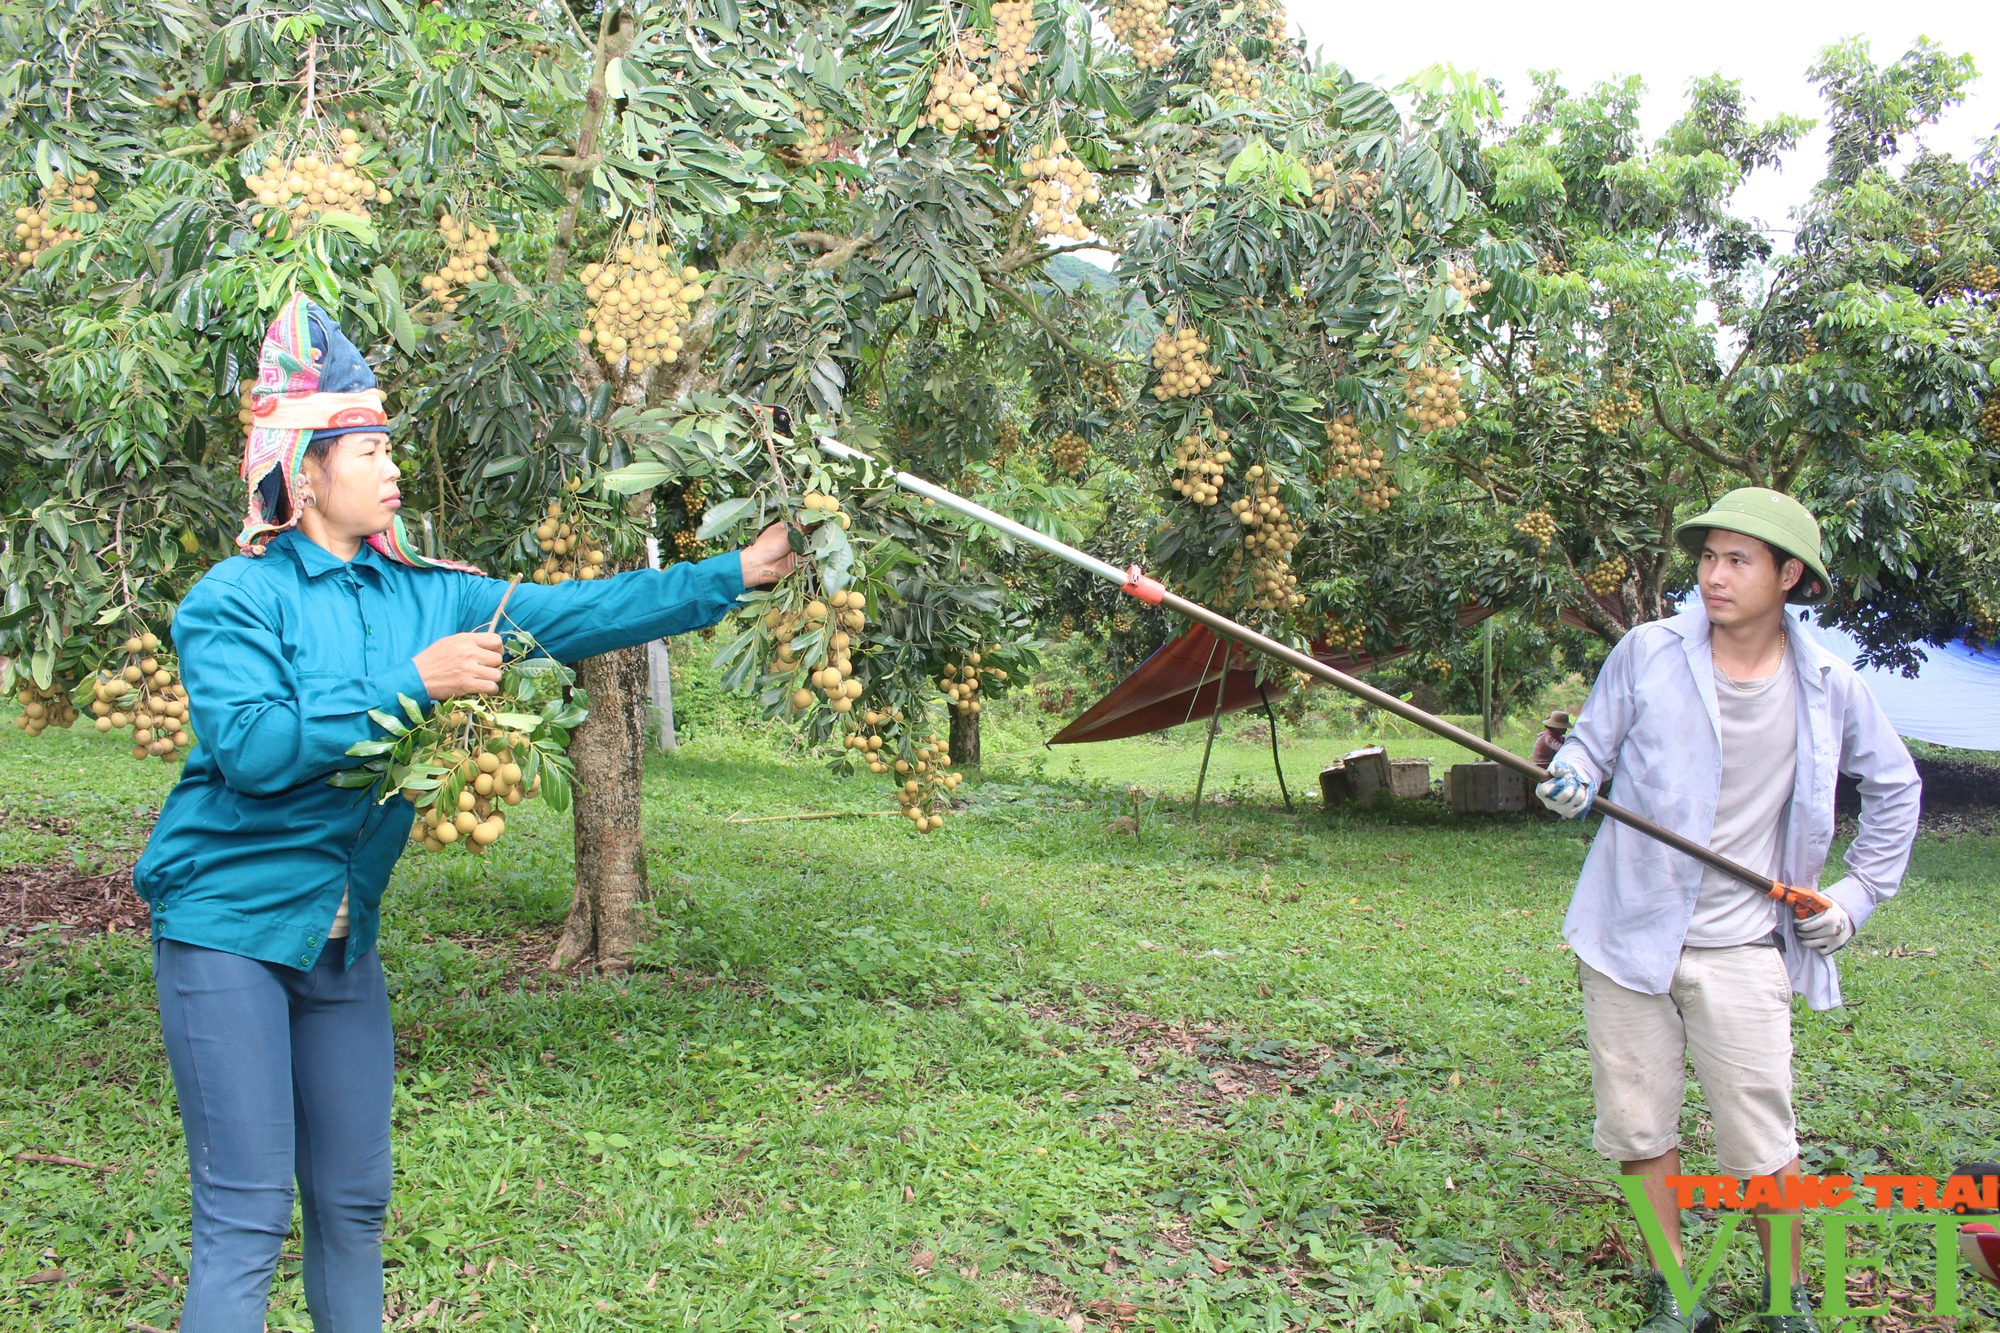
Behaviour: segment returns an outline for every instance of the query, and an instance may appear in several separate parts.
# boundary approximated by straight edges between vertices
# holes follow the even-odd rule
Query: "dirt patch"
[[[35,927],[53,925],[66,937],[97,933],[146,934],[151,930],[148,906],[133,890],[130,867],[97,874],[86,874],[72,867],[57,865],[30,865],[0,868],[0,934],[17,935]]]
[[[1142,1080],[1160,1082],[1166,1091],[1162,1117],[1185,1128],[1206,1128],[1220,1123],[1232,1108],[1254,1094],[1281,1098],[1301,1094],[1329,1062],[1344,1062],[1351,1056],[1324,1044],[1256,1039],[1218,1024],[1169,1022],[1138,1012],[1122,1013],[1109,1022],[1091,1023],[1055,1006],[1029,1005],[1024,1012],[1037,1021],[1080,1029],[1100,1044],[1116,1047],[1130,1060]],[[1349,1115],[1371,1126],[1389,1147],[1411,1135],[1407,1098],[1373,1102],[1357,1097],[1343,1097],[1335,1101],[1332,1113]],[[1358,1048],[1351,1055],[1372,1056],[1374,1052]]]

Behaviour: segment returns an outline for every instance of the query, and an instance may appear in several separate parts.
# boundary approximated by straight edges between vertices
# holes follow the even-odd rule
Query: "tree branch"
[[[586,94],[573,160],[580,162],[592,160],[607,98],[607,74],[609,61],[629,51],[635,36],[632,18],[622,10],[616,11],[622,20],[615,32],[609,26],[615,7],[606,4],[600,23],[600,32],[593,56],[592,76]],[[544,276],[551,285],[561,280],[567,266],[582,201],[585,180],[583,171],[568,171],[563,186],[568,201],[559,220]]]
[[[1768,485],[1763,469],[1752,456],[1727,454],[1714,445],[1702,439],[1685,426],[1675,425],[1665,414],[1657,389],[1649,387],[1648,393],[1656,420],[1674,438],[1711,460],[1739,470],[1752,477],[1756,485]]]
[[[994,282],[989,285],[995,293],[1007,299],[1025,314],[1054,341],[1078,360],[1093,366],[1107,366],[1113,363],[1084,350],[1043,315],[1032,300],[1002,283]]]

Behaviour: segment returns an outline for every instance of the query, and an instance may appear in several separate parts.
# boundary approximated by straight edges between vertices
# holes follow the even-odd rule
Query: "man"
[[[1824,653],[1786,612],[1786,603],[1817,603],[1828,591],[1817,521],[1800,503],[1772,490],[1743,487],[1675,530],[1676,542],[1697,561],[1702,607],[1631,630],[1614,648],[1537,796],[1565,818],[1584,815],[1600,786],[1614,779],[1620,803],[1777,881],[1816,888],[1833,835],[1836,773],[1858,777],[1863,807],[1844,876],[1823,892],[1835,905],[1803,921],[1753,889],[1609,820],[1596,834],[1563,928],[1579,962],[1596,1106],[1594,1147],[1640,1178],[1674,1253],[1680,1255],[1680,1215],[1666,1177],[1678,1174],[1685,1061],[1691,1057],[1714,1125],[1716,1170],[1736,1177],[1798,1174],[1798,1146],[1791,1097],[1791,993],[1803,993],[1814,1010],[1837,1007],[1842,999],[1833,955],[1900,884],[1917,826],[1921,783],[1905,746],[1850,667]],[[1645,1333],[1707,1333],[1721,1325],[1707,1310],[1680,1313],[1660,1272],[1647,1269]],[[1761,1317],[1773,1333],[1818,1333],[1798,1270],[1798,1222],[1791,1221],[1793,1314]],[[1758,1217],[1769,1298],[1769,1222]]]
[[[1547,768],[1565,742],[1571,723],[1570,715],[1564,710],[1555,710],[1545,717],[1542,730],[1537,736],[1532,754],[1532,762],[1538,767]]]

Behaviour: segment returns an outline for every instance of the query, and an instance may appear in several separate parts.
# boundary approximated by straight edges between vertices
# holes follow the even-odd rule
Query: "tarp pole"
[[[1287,811],[1292,813],[1293,807],[1283,773],[1279,752],[1276,719],[1263,683],[1260,679],[1257,683],[1257,688],[1270,731],[1274,768]]]
[[[1347,675],[1304,653],[1172,592],[1142,573],[1136,564],[1122,571],[1106,562],[904,471],[889,473],[896,485],[1016,538],[1109,581],[1149,605],[1162,606],[1266,656],[1274,658],[1413,723],[1472,752],[1524,774],[1538,784],[1550,775],[1531,761],[1425,711],[1395,695]],[[1824,911],[1833,901],[1811,888],[1786,885],[1751,870],[1666,827],[1598,795],[1590,808],[1791,906],[1800,918]],[[836,456],[880,467],[878,459],[823,435],[818,447]],[[1222,693],[1218,683],[1218,720]]]
[[[1224,687],[1226,683],[1227,661],[1225,656],[1224,674],[1217,682],[1217,695],[1216,706],[1209,723],[1203,756],[1194,797],[1194,817],[1198,819],[1212,747],[1217,734],[1222,707]]]

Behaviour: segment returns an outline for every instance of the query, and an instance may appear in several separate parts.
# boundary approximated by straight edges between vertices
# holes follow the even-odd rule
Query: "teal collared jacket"
[[[307,970],[315,966],[344,890],[351,896],[345,966],[376,943],[382,892],[404,847],[415,812],[405,800],[378,804],[370,791],[332,787],[328,776],[357,764],[348,747],[383,734],[368,710],[395,710],[398,696],[428,697],[413,658],[440,637],[481,628],[490,620],[507,585],[498,579],[398,565],[367,547],[345,562],[293,530],[275,537],[263,557],[231,557],[209,571],[181,602],[172,627],[197,741],[134,872],[134,884],[152,907],[152,935]],[[550,587],[522,583],[508,603],[507,614],[557,659],[568,662],[714,624],[744,590],[740,559],[733,553],[690,564]]]

